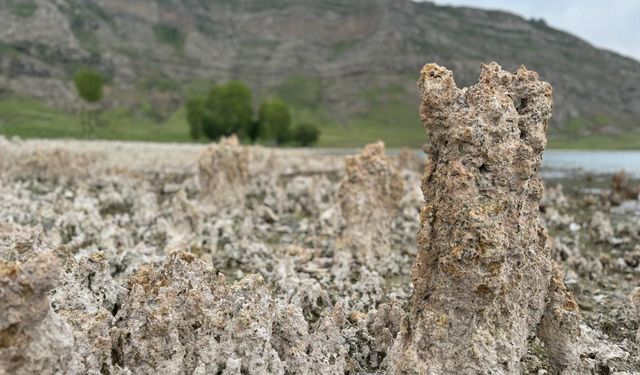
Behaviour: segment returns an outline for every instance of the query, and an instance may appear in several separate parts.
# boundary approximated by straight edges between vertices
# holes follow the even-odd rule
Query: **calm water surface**
[[[623,169],[628,176],[636,178],[640,178],[640,151],[575,151],[553,150],[546,150],[543,159],[543,177],[560,177],[578,174],[593,174],[597,175],[608,174],[612,174]],[[354,154],[360,152],[360,149],[316,149],[316,151],[324,154],[343,155]],[[390,149],[386,152],[392,156],[397,153],[398,149]],[[419,150],[415,150],[421,158],[425,157],[424,153]]]
[[[595,174],[609,174],[614,173],[620,170],[624,170],[629,175],[640,179],[640,151],[570,151],[548,150],[544,152],[543,165],[544,173],[554,172],[573,172]]]

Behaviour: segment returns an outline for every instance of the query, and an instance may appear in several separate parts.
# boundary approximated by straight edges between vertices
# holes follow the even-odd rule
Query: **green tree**
[[[293,139],[303,147],[307,147],[312,145],[316,143],[319,137],[320,133],[320,129],[316,125],[307,123],[303,123],[296,127],[293,132]]]
[[[187,120],[189,124],[190,130],[190,135],[192,139],[196,140],[200,138],[203,132],[203,121],[205,106],[205,100],[202,98],[191,98],[187,103]]]
[[[95,70],[86,68],[81,68],[74,76],[74,83],[80,97],[89,103],[93,103],[97,102],[101,99],[103,94],[102,91],[104,81],[101,73]]]
[[[291,137],[291,132],[290,128],[291,122],[291,112],[288,104],[280,99],[269,99],[262,102],[259,110],[258,119],[261,129],[265,135],[266,138],[274,140],[277,145],[281,145],[289,141]]]
[[[251,126],[253,115],[252,95],[250,90],[244,83],[237,81],[233,81],[225,85],[216,87],[211,90],[205,102],[202,123],[204,133],[211,139],[217,139],[221,136],[227,136],[235,133],[240,137],[244,137],[249,131]]]
[[[261,129],[260,122],[257,120],[253,120],[248,130],[247,135],[252,144],[255,143],[260,136],[261,134]]]
[[[102,99],[104,80],[100,72],[87,68],[82,68],[75,73],[74,78],[74,84],[79,95],[87,104],[83,110],[81,116],[81,122],[85,131],[89,134],[93,134],[93,130],[96,124],[98,124],[98,109],[90,108]]]

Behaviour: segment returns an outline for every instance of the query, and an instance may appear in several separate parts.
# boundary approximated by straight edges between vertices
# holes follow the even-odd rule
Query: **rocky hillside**
[[[176,110],[180,105],[186,88],[202,87],[205,82],[221,82],[236,78],[245,81],[255,89],[258,96],[276,94],[292,102],[297,109],[314,113],[343,125],[361,117],[390,133],[396,127],[412,126],[418,129],[416,80],[419,69],[425,62],[435,62],[454,69],[459,86],[476,81],[479,64],[493,60],[512,70],[523,64],[537,72],[554,86],[555,112],[551,133],[569,135],[594,134],[618,134],[638,126],[640,116],[640,62],[596,48],[573,36],[550,27],[542,21],[524,19],[509,13],[442,6],[403,0],[0,0],[0,92],[34,96],[60,108],[73,108],[76,97],[69,79],[78,67],[88,65],[97,67],[109,77],[108,104],[112,106],[139,105],[142,100],[164,110]]]

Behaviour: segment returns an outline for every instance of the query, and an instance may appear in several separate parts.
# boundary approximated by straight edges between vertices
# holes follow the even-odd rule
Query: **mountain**
[[[255,90],[256,100],[268,95],[277,95],[292,103],[299,119],[326,122],[328,144],[342,144],[339,137],[348,137],[349,131],[371,138],[382,137],[394,144],[396,134],[422,134],[417,117],[417,90],[415,84],[419,70],[426,62],[436,62],[453,70],[459,87],[477,81],[481,63],[496,61],[511,71],[524,64],[554,86],[555,112],[550,131],[555,138],[597,134],[614,135],[638,131],[640,121],[640,62],[595,47],[580,39],[548,26],[543,20],[527,20],[509,13],[401,0],[0,0],[0,94],[6,96],[25,95],[37,98],[57,108],[72,109],[77,101],[70,78],[80,66],[94,66],[108,76],[109,88],[105,102],[110,107],[151,107],[162,117],[179,108],[186,93],[201,91],[212,82],[222,83],[232,79],[244,80]]]

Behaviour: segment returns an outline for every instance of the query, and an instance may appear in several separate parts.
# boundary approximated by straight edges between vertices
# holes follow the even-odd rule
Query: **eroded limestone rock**
[[[591,219],[590,226],[592,230],[592,234],[598,242],[606,242],[610,240],[614,235],[613,228],[610,221],[609,217],[600,211],[596,211]]]
[[[113,321],[113,312],[117,310],[117,303],[118,297],[125,292],[112,277],[110,267],[103,253],[96,252],[82,257],[77,260],[72,257],[68,257],[63,261],[64,269],[54,293],[49,299],[55,312],[71,326],[74,339],[74,353],[80,357],[80,361],[76,365],[77,373],[96,374],[112,371],[113,360],[112,355],[111,328]]]
[[[239,205],[243,204],[245,197],[245,192],[249,174],[249,149],[240,145],[237,137],[234,135],[227,138],[223,138],[216,144],[211,145],[203,152],[198,161],[199,169],[199,178],[202,196],[207,200],[219,206],[235,205]]]
[[[130,278],[130,291],[117,315],[112,334],[114,345],[114,360],[118,368],[135,370],[138,374],[156,372],[176,374],[186,373],[209,374],[275,374],[294,373],[317,374],[344,374],[347,350],[344,346],[339,326],[331,315],[321,318],[315,331],[311,333],[300,308],[282,301],[273,299],[269,287],[260,275],[250,275],[228,286],[224,277],[209,264],[188,253],[178,252],[170,255],[161,270],[156,271],[145,266]]]
[[[557,309],[576,310],[575,303],[563,305],[567,300],[561,279],[552,283],[552,262],[546,234],[539,221],[538,214],[543,188],[539,175],[542,153],[546,143],[545,133],[552,109],[551,86],[539,80],[537,74],[521,67],[514,75],[504,71],[495,63],[483,66],[478,85],[462,89],[457,88],[451,71],[434,64],[424,66],[418,83],[422,94],[421,119],[430,136],[426,151],[428,155],[422,186],[426,205],[421,214],[422,227],[418,235],[418,255],[411,274],[415,290],[411,303],[411,310],[390,355],[391,372],[431,374],[455,373],[462,374],[511,374],[520,372],[520,361],[527,350],[527,336],[539,324],[546,307],[545,299],[551,290],[550,309],[563,316]]]
[[[342,235],[343,242],[354,249],[356,258],[362,262],[369,260],[388,256],[390,251],[388,241],[391,225],[391,221],[399,207],[399,202],[403,195],[403,182],[401,177],[390,160],[384,153],[384,142],[378,142],[366,146],[359,155],[346,157],[346,175],[340,185],[338,193],[338,200],[345,223],[345,228]]]
[[[612,176],[611,190],[611,194],[609,198],[610,202],[617,205],[626,200],[637,200],[640,195],[640,186],[635,186],[630,182],[624,170],[620,170]]]
[[[405,147],[401,149],[395,159],[398,170],[407,170],[421,173],[424,166],[424,161],[421,159],[416,150]]]
[[[640,287],[634,289],[630,297],[630,299],[632,303],[636,310],[637,318],[640,327]],[[639,326],[638,331],[636,337],[636,341],[640,342],[640,328]]]
[[[73,351],[74,339],[71,327],[50,308],[48,295],[57,282],[60,271],[60,265],[58,259],[50,253],[43,253],[23,263],[0,261],[0,374],[49,374],[72,373],[79,359]]]
[[[553,365],[557,371],[563,374],[570,374],[581,373],[585,370],[582,366],[580,360],[580,347],[582,332],[580,326],[579,312],[577,303],[564,284],[562,271],[556,266],[551,277],[546,303],[546,308],[538,327],[537,335],[546,345]]]

